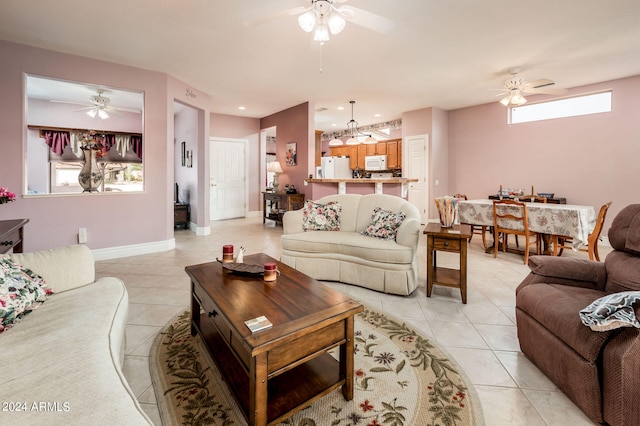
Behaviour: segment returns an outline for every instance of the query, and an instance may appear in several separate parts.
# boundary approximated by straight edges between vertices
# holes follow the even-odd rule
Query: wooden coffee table
[[[276,281],[267,283],[259,276],[245,276],[225,270],[218,261],[185,267],[192,284],[192,334],[200,333],[220,371],[236,399],[250,425],[276,424],[341,386],[345,400],[353,400],[353,387],[354,315],[364,310],[359,303],[311,278],[264,254],[257,254],[244,257],[244,263],[262,265],[267,262],[276,262],[280,273]],[[274,325],[269,329],[252,333],[243,321],[265,315]],[[339,362],[327,352],[339,346]]]

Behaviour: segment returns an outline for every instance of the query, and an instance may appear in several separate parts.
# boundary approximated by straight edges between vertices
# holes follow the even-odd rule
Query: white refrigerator
[[[326,179],[331,179],[352,178],[352,172],[350,168],[350,159],[347,157],[322,157],[322,177]]]

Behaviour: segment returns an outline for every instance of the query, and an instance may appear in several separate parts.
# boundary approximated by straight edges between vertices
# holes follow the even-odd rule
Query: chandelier
[[[358,138],[359,135],[366,136],[366,139],[364,140],[364,144],[376,144],[377,140],[373,138],[371,134],[366,134],[360,131],[358,127],[358,123],[354,120],[354,116],[353,112],[355,101],[353,100],[350,101],[352,114],[351,120],[347,124],[347,134],[351,137],[346,141],[346,145],[356,145],[360,144],[360,140]],[[329,146],[339,146],[345,144],[337,136],[329,142]]]
[[[302,30],[309,33],[313,32],[313,40],[322,42],[330,40],[329,32],[334,35],[339,33],[344,29],[346,22],[337,9],[333,5],[331,0],[312,0],[312,8],[298,17],[298,23]]]

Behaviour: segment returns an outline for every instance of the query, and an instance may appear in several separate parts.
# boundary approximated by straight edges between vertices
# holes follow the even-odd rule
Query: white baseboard
[[[167,251],[175,248],[175,238],[168,239],[170,240],[131,245],[92,250],[95,261],[115,259],[119,258]]]
[[[211,234],[211,230],[210,226],[208,226],[200,227],[195,224],[196,223],[190,222],[190,230],[196,234],[196,236],[206,236]]]

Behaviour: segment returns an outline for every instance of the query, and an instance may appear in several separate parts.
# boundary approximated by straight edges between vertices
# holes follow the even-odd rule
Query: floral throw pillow
[[[15,324],[20,321],[22,317],[43,303],[52,292],[46,285],[43,278],[26,268],[14,262],[8,258],[0,258],[0,333],[11,327]]]
[[[326,204],[317,203],[308,199],[305,203],[303,211],[303,221],[302,225],[305,232],[314,230],[325,231],[340,231],[340,218],[342,207],[340,203],[336,202],[330,202]]]
[[[371,222],[364,231],[361,232],[362,235],[379,238],[387,240],[395,240],[398,229],[407,215],[402,211],[397,213],[382,209],[381,207],[376,207],[373,212]]]

